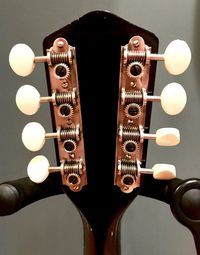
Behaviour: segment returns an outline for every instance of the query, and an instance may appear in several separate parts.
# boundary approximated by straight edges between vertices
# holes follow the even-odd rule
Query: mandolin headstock
[[[36,89],[28,85],[19,89],[16,99],[18,107],[26,114],[34,114],[39,108],[42,103],[49,102],[51,109],[53,132],[47,133],[39,123],[28,124],[23,131],[22,138],[25,145],[30,150],[37,151],[42,147],[47,138],[54,138],[58,165],[51,168],[47,159],[41,155],[34,158],[28,166],[28,172],[31,179],[38,183],[45,180],[51,172],[58,172],[63,190],[73,202],[92,228],[98,229],[106,235],[106,230],[114,228],[114,222],[118,224],[123,212],[140,191],[146,174],[152,174],[153,178],[149,178],[148,183],[152,183],[154,178],[163,180],[175,178],[176,174],[174,166],[166,164],[157,164],[152,168],[146,168],[146,161],[148,140],[153,138],[159,146],[173,146],[178,144],[180,140],[179,130],[172,128],[159,129],[153,134],[149,134],[152,102],[159,102],[166,113],[173,115],[182,111],[186,102],[186,95],[182,85],[175,83],[168,84],[159,96],[154,96],[154,87],[156,72],[156,65],[158,60],[164,61],[166,69],[172,74],[181,74],[189,65],[191,56],[189,48],[185,42],[178,40],[173,41],[166,49],[165,54],[158,54],[158,38],[150,32],[131,24],[124,20],[108,12],[96,11],[88,14],[46,37],[43,42],[44,56],[36,58],[30,49],[23,45],[18,48],[13,48],[10,55],[10,63],[15,72],[23,76],[32,72],[36,62],[45,62],[47,80],[49,95],[42,98]],[[27,52],[27,56],[19,69],[13,59],[21,58],[22,52]],[[103,219],[104,225],[99,224],[99,218]]]

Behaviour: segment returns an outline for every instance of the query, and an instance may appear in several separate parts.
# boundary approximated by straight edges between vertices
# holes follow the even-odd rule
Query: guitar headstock
[[[61,176],[62,187],[65,192],[92,226],[98,225],[98,217],[105,218],[105,225],[110,226],[114,215],[121,217],[122,213],[139,192],[143,184],[143,178],[145,174],[152,174],[155,179],[169,179],[175,177],[175,167],[167,164],[157,164],[151,169],[146,168],[146,160],[148,140],[153,138],[159,146],[173,146],[179,143],[180,139],[179,131],[173,128],[163,129],[158,129],[155,134],[149,134],[152,102],[160,102],[164,111],[169,114],[178,114],[184,108],[186,101],[186,95],[182,86],[176,83],[168,84],[159,96],[153,95],[157,60],[163,60],[167,69],[172,74],[180,74],[188,67],[191,57],[189,48],[185,42],[178,40],[172,42],[166,49],[165,54],[158,54],[158,40],[155,35],[120,18],[107,12],[92,12],[46,37],[43,44],[44,56],[40,57],[35,57],[32,51],[26,45],[21,45],[11,51],[10,58],[11,65],[16,72],[23,76],[32,72],[36,62],[45,62],[49,95],[42,98],[36,89],[27,85],[19,90],[16,98],[18,107],[26,114],[34,114],[39,108],[42,103],[50,102],[52,117],[53,132],[47,133],[39,123],[28,124],[25,128],[22,135],[23,141],[26,147],[34,151],[40,149],[47,138],[55,138],[55,144],[58,166],[50,167],[47,159],[42,156],[38,156],[31,161],[28,167],[28,171],[32,180],[36,182],[44,181],[52,171]],[[13,60],[18,55],[20,59],[23,53],[27,52],[25,59],[19,69]]]

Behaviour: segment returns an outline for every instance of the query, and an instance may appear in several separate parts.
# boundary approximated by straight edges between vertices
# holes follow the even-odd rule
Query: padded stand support
[[[175,187],[171,187],[171,202],[170,204],[172,212],[177,220],[184,225],[192,232],[196,246],[197,254],[200,255],[200,180],[198,179],[189,179],[184,181],[183,181]]]
[[[141,190],[140,195],[150,197],[168,203],[170,206],[173,214],[178,221],[185,226],[192,232],[196,246],[197,255],[200,255],[200,179],[193,178],[186,180],[175,179],[171,181],[158,181],[152,182],[152,188],[148,184],[146,188]],[[50,176],[44,183],[40,184],[36,184],[30,181],[29,178],[24,178],[13,181],[9,181],[0,185],[0,216],[10,215],[16,212],[26,206],[41,199],[55,195],[62,194],[62,186],[56,173]]]
[[[63,192],[61,186],[61,182],[58,173],[53,173],[48,177],[46,181],[40,184],[33,183],[28,177],[20,179],[13,181],[9,181],[4,183],[0,185],[0,216],[3,216],[12,214],[16,212],[26,206],[32,203],[41,199],[55,195],[62,194]]]

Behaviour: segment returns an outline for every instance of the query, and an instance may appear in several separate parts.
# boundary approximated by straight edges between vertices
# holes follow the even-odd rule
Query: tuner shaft
[[[164,61],[164,54],[154,54],[150,53],[152,54],[147,54],[147,59],[149,60]]]
[[[34,62],[37,63],[49,62],[50,60],[49,56],[37,56],[35,57],[34,58]]]

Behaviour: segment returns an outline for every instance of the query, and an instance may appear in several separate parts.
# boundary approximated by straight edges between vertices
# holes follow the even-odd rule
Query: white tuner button
[[[32,181],[36,183],[40,183],[42,182],[48,177],[49,173],[49,162],[45,156],[39,155],[32,159],[28,165],[27,169],[27,173],[29,177]]]
[[[161,128],[156,131],[156,143],[161,146],[174,146],[180,143],[180,133],[178,129],[174,128]]]
[[[153,178],[159,180],[170,180],[175,178],[176,176],[176,169],[174,165],[168,164],[155,164],[152,168],[152,169],[145,168],[141,168],[140,166],[140,162],[137,162],[137,164],[138,172],[144,174],[153,174]]]
[[[170,115],[174,115],[178,114],[183,110],[185,106],[187,101],[187,97],[186,93],[184,89],[180,84],[174,82],[169,84],[162,90],[162,92],[160,98],[162,107],[165,112]]]
[[[167,180],[174,179],[176,176],[176,170],[174,165],[168,164],[155,164],[152,168],[153,172],[153,175],[154,179],[163,180]]]
[[[11,49],[9,56],[9,63],[12,69],[17,75],[24,76],[31,74],[34,69],[35,65],[34,60],[35,56],[32,50],[28,45],[21,43],[17,44]]]
[[[147,59],[152,60],[160,60],[164,61],[165,66],[168,72],[173,75],[178,75],[184,72],[188,67],[191,61],[191,52],[189,47],[185,41],[181,40],[174,40],[168,45],[164,53],[165,54],[154,54],[150,53],[148,54]]]
[[[45,130],[42,126],[42,125],[36,122],[30,122],[32,123],[28,123],[24,128],[22,134],[22,141],[25,147],[31,151],[36,151],[40,150],[43,146],[45,142]]]
[[[143,139],[148,139],[155,140],[157,144],[157,145],[162,146],[175,146],[180,143],[180,133],[178,129],[174,128],[161,128],[156,131],[156,134],[154,134],[144,133],[144,128],[141,126],[139,126],[140,137],[140,141],[141,143],[145,140]]]
[[[25,113],[23,114],[31,115],[35,114],[38,110],[40,106],[40,95],[38,91],[33,86],[29,85],[25,85],[21,87],[20,87],[16,95],[16,102],[17,106],[21,112]]]
[[[185,41],[181,40],[175,40],[171,42],[167,47],[164,54],[164,60],[165,66],[167,70],[170,74],[177,75],[183,73],[188,67],[190,63],[191,59],[191,52],[189,47]]]

